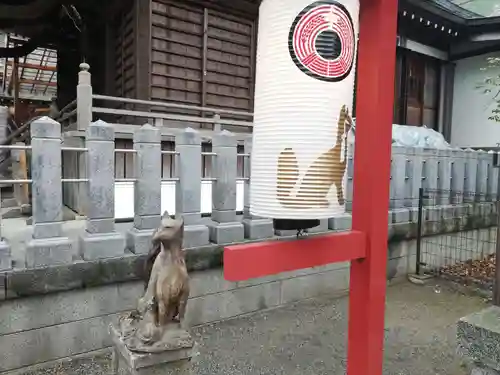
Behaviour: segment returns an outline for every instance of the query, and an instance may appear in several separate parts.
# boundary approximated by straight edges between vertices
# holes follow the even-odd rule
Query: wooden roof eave
[[[424,10],[440,19],[445,20],[453,24],[457,27],[461,27],[466,26],[466,19],[450,12],[440,7],[439,7],[432,3],[422,0],[403,0],[403,4],[405,3],[419,9]]]

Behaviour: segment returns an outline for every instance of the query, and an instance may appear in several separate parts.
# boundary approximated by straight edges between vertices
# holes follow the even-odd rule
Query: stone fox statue
[[[294,208],[329,207],[327,196],[330,189],[333,183],[336,188],[338,201],[339,205],[343,205],[345,201],[342,182],[346,167],[347,159],[347,144],[344,149],[342,146],[343,137],[347,135],[352,126],[352,121],[350,117],[348,108],[344,105],[341,109],[338,122],[335,145],[330,149],[318,157],[312,165],[310,165],[304,177],[299,181],[299,168],[295,153],[292,148],[287,148],[282,151],[278,160],[277,185],[277,198],[284,207]],[[299,182],[300,182],[298,192],[295,197],[291,196],[292,191]],[[345,158],[342,160],[342,153]],[[314,186],[314,190],[309,189]],[[318,178],[318,174],[322,176]]]
[[[157,229],[153,235],[152,241],[153,245],[148,257],[146,264],[146,275],[148,280],[144,299],[150,301],[154,318],[155,325],[163,326],[173,322],[179,322],[184,318],[189,292],[189,279],[182,248],[184,225],[183,220],[171,219],[167,212],[163,216],[160,228]]]
[[[121,317],[119,321],[119,331],[120,337],[129,350],[142,353],[155,353],[193,347],[194,342],[189,332],[180,325],[184,318],[189,295],[189,279],[182,248],[184,227],[183,219],[173,219],[165,212],[162,218],[160,227],[154,232],[152,240],[152,248],[148,256],[146,271],[147,286],[143,297],[139,299],[137,309]]]

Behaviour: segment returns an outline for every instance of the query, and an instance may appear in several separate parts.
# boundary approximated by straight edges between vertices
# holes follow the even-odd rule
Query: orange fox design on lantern
[[[318,157],[309,167],[304,177],[299,181],[300,174],[297,159],[295,153],[292,148],[286,148],[280,154],[277,165],[277,199],[284,207],[297,209],[326,208],[330,205],[327,196],[333,183],[336,188],[338,204],[343,206],[345,202],[343,187],[343,178],[346,170],[347,162],[347,142],[341,142],[347,139],[347,135],[352,126],[352,121],[347,106],[343,105],[340,111],[337,128],[336,141],[335,145],[330,149]],[[300,182],[297,194],[292,197],[292,192]],[[342,152],[344,157],[342,161]]]

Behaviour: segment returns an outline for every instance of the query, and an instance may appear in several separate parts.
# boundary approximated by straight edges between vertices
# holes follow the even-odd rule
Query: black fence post
[[[499,262],[500,256],[500,171],[498,175],[497,193],[496,200],[497,228],[496,242],[495,265],[495,278],[493,294],[493,304],[500,307],[500,266]],[[495,150],[493,157],[493,166],[499,169],[500,165],[499,156],[499,151]]]
[[[500,253],[500,201],[498,195],[497,197],[496,207],[497,213],[497,227],[496,244],[495,267],[495,276],[494,291],[493,302],[495,306],[500,306],[500,269],[499,265]],[[499,179],[500,181],[500,176]]]
[[[422,232],[423,210],[424,190],[421,186],[419,189],[418,213],[417,225],[416,248],[416,275],[421,276],[421,266],[422,262],[421,255],[421,242]]]

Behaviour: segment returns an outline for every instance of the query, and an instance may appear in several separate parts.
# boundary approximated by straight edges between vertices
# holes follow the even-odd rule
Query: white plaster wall
[[[495,147],[497,143],[500,143],[500,123],[487,119],[491,115],[491,111],[495,106],[492,97],[497,93],[484,94],[482,90],[476,88],[479,83],[483,82],[486,77],[500,75],[500,68],[496,71],[491,70],[485,71],[481,70],[486,64],[486,58],[490,56],[500,57],[500,53],[494,53],[473,57],[457,61],[456,66],[453,106],[453,112],[451,138],[452,145],[463,147]]]

